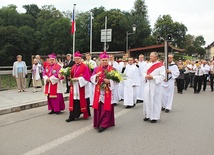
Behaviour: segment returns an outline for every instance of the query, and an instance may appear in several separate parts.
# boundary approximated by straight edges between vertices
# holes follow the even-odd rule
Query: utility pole
[[[108,51],[106,49],[107,35],[107,16],[105,16],[105,38],[104,47],[104,51]]]

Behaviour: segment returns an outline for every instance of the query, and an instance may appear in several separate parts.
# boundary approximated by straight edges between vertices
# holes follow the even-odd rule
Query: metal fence
[[[12,68],[14,67],[10,66],[0,66],[0,91],[11,89],[12,89],[16,88],[17,84],[16,86],[16,81],[14,77],[12,75]],[[28,66],[28,74],[32,73],[31,72],[31,66]],[[28,78],[26,80],[26,86],[27,86],[29,79],[29,75]]]

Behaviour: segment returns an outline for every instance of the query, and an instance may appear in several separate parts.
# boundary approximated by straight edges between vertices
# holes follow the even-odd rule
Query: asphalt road
[[[79,120],[74,122],[66,123],[65,120],[68,116],[68,112],[67,110],[60,115],[48,115],[47,107],[46,106],[9,114],[0,116],[0,155],[21,155],[19,154],[32,155],[40,154],[47,155],[119,155],[214,155],[214,92],[206,91],[199,94],[193,94],[193,90],[190,89],[182,94],[175,93],[172,112],[171,110],[170,113],[161,112],[161,120],[154,124],[148,122],[144,122],[142,113],[143,109],[143,104],[141,103],[137,104],[133,109],[126,109],[122,102],[117,106],[115,107],[116,121],[116,126],[108,129],[102,133],[98,133],[92,126],[92,117],[88,120]]]

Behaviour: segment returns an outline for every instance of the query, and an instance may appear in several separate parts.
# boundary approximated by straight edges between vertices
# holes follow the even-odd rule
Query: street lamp
[[[137,26],[136,28],[136,24],[133,24],[132,27],[133,32],[129,33],[127,30],[126,35],[126,52],[128,52],[128,36],[134,34],[135,34]]]

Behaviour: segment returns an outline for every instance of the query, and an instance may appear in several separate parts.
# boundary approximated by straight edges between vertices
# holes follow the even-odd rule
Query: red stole
[[[90,117],[88,116],[87,107],[87,103],[85,97],[85,87],[79,87],[79,91],[80,103],[81,112],[83,113],[83,117],[86,118]],[[78,67],[76,64],[72,66],[71,71],[71,78],[73,78],[82,77],[87,66],[85,64],[81,63]],[[70,87],[70,91],[69,106],[69,110],[72,111],[74,110],[73,106],[74,104],[74,97],[73,84],[71,83]]]
[[[147,70],[147,74],[150,74],[151,73],[156,69],[164,65],[160,62],[158,62],[154,64]]]
[[[95,74],[99,72],[101,72],[100,76],[98,78],[98,82],[96,86],[95,87],[94,99],[93,106],[91,106],[95,109],[98,109],[100,94],[101,88],[100,88],[103,81],[104,76],[105,72],[103,70],[102,66],[99,66],[97,69]],[[111,91],[107,85],[105,88],[104,106],[104,110],[110,111],[111,109]],[[115,70],[114,69],[113,67],[108,65],[107,70],[109,73],[111,70]]]
[[[51,98],[57,98],[57,88],[58,84],[56,83],[57,84],[53,84],[50,82],[48,83],[46,83],[45,88],[45,96],[48,96],[48,94],[49,94],[50,99]],[[54,69],[57,73],[58,71],[61,66],[57,65],[59,64],[54,64],[53,68],[51,70],[50,67],[51,66],[47,66],[45,70],[45,75],[47,75],[49,77],[53,76],[55,73],[53,73]],[[49,91],[49,86],[50,88],[50,93],[47,92]]]

